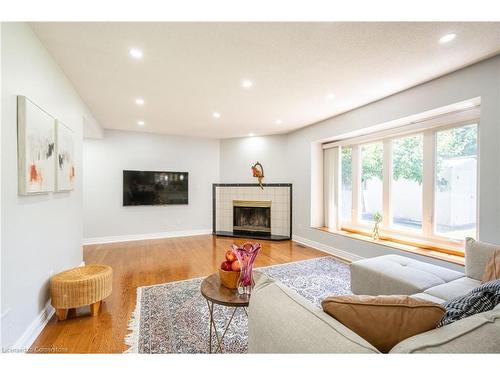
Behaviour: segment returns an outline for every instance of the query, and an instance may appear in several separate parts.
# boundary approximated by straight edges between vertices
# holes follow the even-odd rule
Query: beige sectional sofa
[[[480,280],[472,278],[465,274],[442,267],[418,261],[398,255],[387,255],[374,258],[364,259],[351,264],[351,288],[354,294],[363,295],[382,295],[401,294],[410,295],[435,302],[441,303],[467,293],[481,284]]]
[[[358,335],[293,291],[263,274],[258,274],[249,307],[249,353],[379,353],[377,349]],[[489,257],[496,248],[480,245],[475,247],[469,246],[466,252],[466,261],[465,274],[397,255],[391,255],[366,259],[351,264],[351,279],[353,292],[357,294],[379,295],[384,294],[406,294],[440,303],[464,294],[480,285],[480,279]],[[466,318],[445,326],[409,338],[401,342],[392,349],[390,353],[500,353],[500,304],[495,309]]]

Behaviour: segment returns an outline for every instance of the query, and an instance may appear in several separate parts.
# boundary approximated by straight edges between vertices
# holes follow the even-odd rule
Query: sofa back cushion
[[[478,280],[482,279],[487,264],[489,260],[496,250],[500,250],[500,245],[496,245],[483,242],[477,241],[472,238],[466,238],[465,251],[465,272],[468,277]]]
[[[307,300],[290,289],[275,281],[266,275],[255,271],[254,276],[255,285],[252,291],[248,313],[248,333],[249,337],[248,348],[248,353],[379,353],[377,349],[355,333],[347,328]]]
[[[481,280],[481,283],[485,284],[484,283],[495,280],[500,279],[500,250],[496,250],[490,258],[487,264]]]
[[[445,312],[444,308],[439,304],[432,302],[401,295],[368,296],[364,295],[357,296],[351,295],[347,296],[336,296],[326,298],[322,303],[324,311],[369,342],[383,353],[389,352],[394,345],[407,338],[435,328],[441,319]]]

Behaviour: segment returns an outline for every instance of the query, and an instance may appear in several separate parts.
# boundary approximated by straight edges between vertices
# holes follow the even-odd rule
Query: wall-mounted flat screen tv
[[[123,170],[123,206],[150,205],[188,204],[188,172],[169,172],[143,171]]]

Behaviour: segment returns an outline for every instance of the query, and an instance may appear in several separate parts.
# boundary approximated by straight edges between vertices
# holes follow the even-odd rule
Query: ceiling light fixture
[[[140,50],[136,48],[131,48],[129,51],[130,56],[135,59],[142,59],[143,57],[143,52]]]
[[[249,137],[253,137],[254,135],[254,133],[249,133],[248,135]]]
[[[143,106],[145,103],[144,99],[140,98],[136,98],[135,101],[136,104],[140,106]]]
[[[212,117],[217,119],[221,117],[221,114],[218,112],[214,112],[212,115]]]
[[[444,44],[450,42],[456,38],[456,34],[454,33],[450,33],[443,36],[439,39],[439,43]]]
[[[278,120],[275,120],[275,124],[278,125],[280,125],[284,122],[280,119],[276,119]]]
[[[335,98],[335,95],[333,93],[329,93],[326,95],[326,98],[327,100],[331,100]]]
[[[137,125],[142,127],[145,126],[145,122],[141,120],[140,119],[137,123]]]
[[[253,82],[249,80],[248,81],[247,79],[242,81],[241,86],[246,89],[248,89],[252,87],[253,86]]]

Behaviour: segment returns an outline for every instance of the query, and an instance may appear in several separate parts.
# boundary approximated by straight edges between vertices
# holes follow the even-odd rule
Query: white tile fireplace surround
[[[218,234],[229,235],[233,233],[233,205],[239,206],[243,200],[247,205],[252,206],[252,200],[257,206],[268,205],[270,202],[270,208],[271,218],[270,223],[271,239],[285,239],[291,237],[291,229],[290,225],[291,221],[291,184],[265,184],[262,190],[258,184],[213,184],[213,207],[214,233]]]

